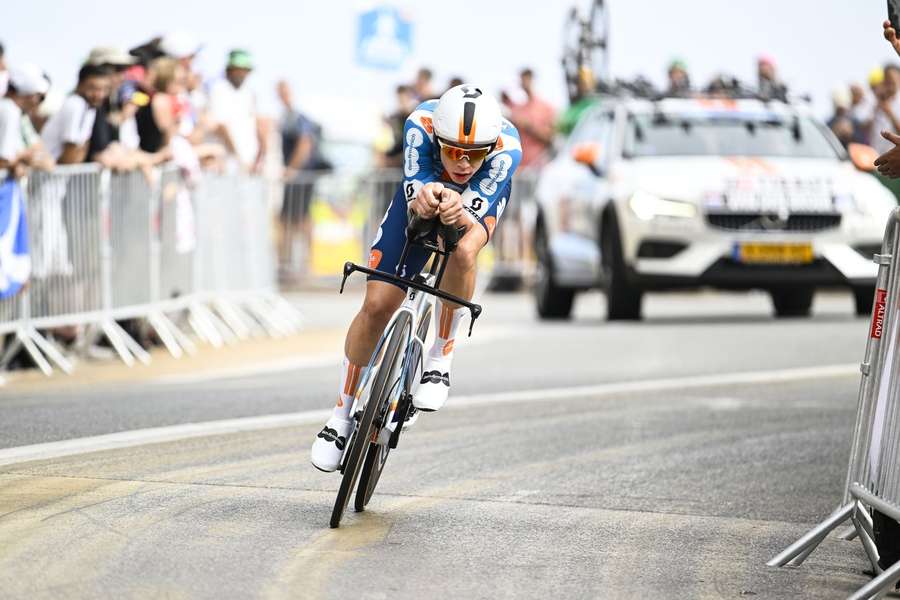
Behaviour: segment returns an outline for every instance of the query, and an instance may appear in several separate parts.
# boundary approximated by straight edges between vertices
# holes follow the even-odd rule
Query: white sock
[[[462,319],[464,311],[462,308],[452,309],[439,300],[436,304],[435,315],[435,340],[429,353],[429,358],[444,360],[451,360],[453,355],[455,338],[457,330]]]
[[[339,396],[333,411],[333,416],[346,420],[348,419],[353,402],[357,387],[362,380],[369,367],[352,364],[349,359],[345,357],[342,362],[341,369]]]

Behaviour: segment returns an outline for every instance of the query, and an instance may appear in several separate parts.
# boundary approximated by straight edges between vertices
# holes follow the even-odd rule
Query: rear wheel
[[[853,288],[853,292],[855,304],[855,314],[859,316],[867,316],[871,315],[874,299],[875,290],[874,286],[861,286]]]
[[[566,319],[570,318],[575,296],[575,289],[561,287],[556,284],[552,259],[549,247],[549,242],[543,227],[539,225],[535,238],[535,246],[537,263],[536,268],[536,279],[534,289],[538,316],[543,319]]]
[[[363,460],[363,454],[369,446],[375,429],[375,418],[382,410],[387,411],[388,395],[392,384],[391,373],[395,370],[394,365],[401,361],[405,349],[406,331],[410,324],[410,315],[404,312],[398,317],[385,351],[368,399],[364,407],[349,448],[343,468],[343,475],[331,516],[330,525],[333,529],[338,527],[358,477]]]
[[[780,318],[787,317],[805,317],[810,315],[814,292],[814,288],[808,287],[802,288],[794,288],[774,289],[770,291],[771,296],[776,316]]]
[[[643,295],[642,290],[628,281],[627,270],[624,260],[621,237],[615,214],[612,210],[604,221],[601,237],[601,257],[605,278],[605,287],[607,303],[607,314],[608,320],[641,320],[642,299]]]

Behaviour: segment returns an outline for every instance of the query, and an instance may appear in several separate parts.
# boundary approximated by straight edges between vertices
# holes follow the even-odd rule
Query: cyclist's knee
[[[477,265],[477,258],[479,249],[469,245],[464,245],[461,243],[457,248],[452,255],[451,260],[460,271],[467,272],[475,269]]]
[[[366,295],[361,311],[366,318],[377,323],[386,324],[389,320],[400,304],[394,294],[370,293]]]

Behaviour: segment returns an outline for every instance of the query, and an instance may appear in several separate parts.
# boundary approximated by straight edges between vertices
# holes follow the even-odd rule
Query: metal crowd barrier
[[[345,200],[348,195],[354,195],[364,203],[366,216],[362,232],[362,252],[366,253],[397,190],[404,180],[402,169],[379,169],[358,175],[302,173],[285,185],[280,213],[279,242],[279,271],[282,283],[290,285],[311,278],[309,264],[311,252],[316,234],[310,218],[311,209],[317,201],[327,204]],[[514,175],[512,195],[492,240],[494,262],[490,276],[489,287],[498,291],[518,289],[522,284],[530,282],[534,271],[532,235],[536,215],[534,193],[538,172],[525,170]]]
[[[0,333],[11,337],[0,359],[2,368],[23,348],[45,374],[51,374],[54,365],[69,373],[74,365],[53,339],[63,330],[75,328],[84,346],[105,337],[124,363],[149,362],[151,356],[120,324],[138,321],[176,357],[197,350],[184,328],[189,326],[200,339],[216,346],[251,336],[282,335],[297,331],[301,322],[298,312],[276,293],[275,264],[267,182],[263,178],[206,174],[195,184],[185,179],[180,170],[171,165],[155,170],[149,179],[141,172],[112,173],[93,164],[59,167],[48,173],[34,171],[24,185],[32,265],[30,281],[16,296],[0,301]]]
[[[900,208],[894,210],[887,225],[880,254],[875,255],[875,262],[879,265],[871,324],[863,363],[857,413],[842,504],[832,515],[768,562],[769,566],[796,566],[802,563],[831,532],[849,519],[853,528],[842,535],[845,540],[859,537],[876,577],[850,597],[855,600],[878,597],[900,580],[900,559],[887,569],[880,559],[878,543],[888,541],[876,535],[872,516],[900,521],[900,350],[900,255]],[[900,540],[889,541],[900,546]]]

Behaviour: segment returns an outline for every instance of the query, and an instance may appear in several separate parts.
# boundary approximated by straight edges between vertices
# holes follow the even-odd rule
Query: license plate
[[[739,262],[747,264],[810,264],[814,259],[812,244],[808,243],[740,243],[735,245],[734,257]]]

